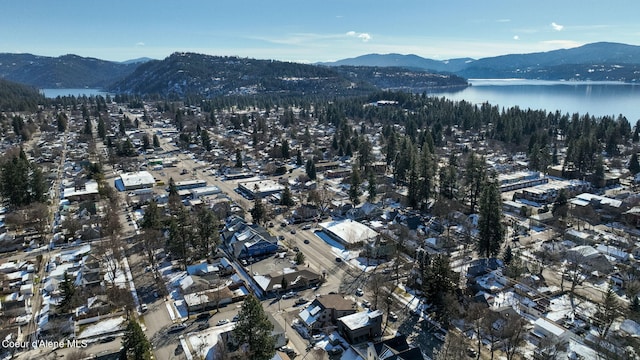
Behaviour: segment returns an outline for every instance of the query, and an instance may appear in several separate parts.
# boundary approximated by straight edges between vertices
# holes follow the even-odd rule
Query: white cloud
[[[370,34],[366,33],[358,33],[354,31],[350,31],[345,34],[349,37],[356,37],[364,42],[368,42],[372,38]]]
[[[145,46],[145,43],[143,42],[139,42],[135,44],[137,45],[135,46],[143,47],[141,46]]]
[[[564,26],[562,25],[560,25],[554,22],[552,22],[551,25],[554,30],[559,31],[563,30]]]
[[[500,23],[504,23],[511,22],[511,19],[506,19],[507,18],[503,19],[498,19],[497,22]]]
[[[365,42],[369,41],[371,38],[370,34],[366,33],[362,33],[358,35],[358,38]]]
[[[519,40],[519,36],[518,35],[514,35],[513,38],[515,40]]]

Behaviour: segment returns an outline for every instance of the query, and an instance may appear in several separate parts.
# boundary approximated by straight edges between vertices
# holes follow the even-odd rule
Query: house
[[[316,297],[307,308],[300,312],[298,316],[309,331],[310,330],[331,329],[336,327],[336,323],[338,318],[355,313],[357,305],[353,300],[347,299],[342,294],[328,294]]]
[[[351,344],[358,344],[367,341],[379,339],[382,334],[382,322],[383,314],[381,310],[377,310],[373,311],[365,311],[356,313],[338,318],[337,322],[338,332]]]
[[[236,302],[242,301],[249,293],[248,289],[242,284],[232,284],[228,286],[221,286],[217,288],[184,295],[184,300],[189,314],[191,314],[214,309]]]
[[[531,341],[535,344],[539,344],[545,340],[550,341],[550,343],[555,343],[564,344],[569,342],[572,333],[549,319],[541,317],[534,322],[534,327],[530,334],[531,334]]]
[[[243,259],[260,258],[275,254],[278,249],[277,239],[273,237],[263,228],[256,224],[248,225],[243,219],[234,216],[228,222],[222,234],[222,239],[229,252],[237,259]]]
[[[299,290],[304,289],[318,285],[322,278],[322,276],[306,268],[301,269],[287,268],[280,272],[273,273],[265,276],[261,275],[254,276],[254,279],[265,293],[272,295],[292,290]]]
[[[396,336],[389,339],[373,343],[372,341],[365,344],[352,346],[354,350],[362,359],[369,360],[380,360],[384,359],[393,360],[425,360],[419,348],[409,346],[405,335],[399,334]]]

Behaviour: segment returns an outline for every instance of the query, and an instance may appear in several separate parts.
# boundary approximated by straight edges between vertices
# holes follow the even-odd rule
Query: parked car
[[[282,346],[284,347],[279,348],[279,350],[285,353],[290,357],[295,357],[297,354],[293,349],[287,346]]]
[[[292,234],[296,234],[296,230],[295,229],[291,229],[290,232]]]
[[[307,224],[303,226],[302,229],[303,230],[309,230],[311,229],[311,225]]]
[[[295,297],[297,294],[296,292],[290,291],[288,292],[283,295],[282,294],[282,299],[287,299]]]
[[[102,338],[98,341],[101,343],[107,343],[115,340],[117,338],[114,336],[107,336]]]
[[[206,313],[201,313],[196,316],[196,320],[206,321],[207,320],[211,317],[209,313],[205,312]]]
[[[148,308],[147,304],[144,303],[140,305],[140,311],[143,313],[147,311],[148,309]]]
[[[216,326],[219,326],[227,324],[230,322],[228,319],[221,319],[223,320],[219,320],[216,324]]]
[[[390,312],[388,318],[390,318],[388,319],[392,321],[396,321],[398,320],[398,316],[394,312]]]
[[[327,351],[327,354],[331,356],[333,356],[341,354],[343,351],[342,347],[338,347],[340,346],[332,348],[331,349]]]
[[[295,252],[299,252],[300,251],[299,246],[298,248],[297,246],[293,248],[294,253]]]
[[[304,244],[308,244],[311,242],[307,239],[304,239],[303,243],[304,241]]]
[[[198,325],[197,329],[201,331],[206,329],[209,328],[209,323],[207,322],[203,322]]]
[[[173,333],[182,331],[186,329],[187,327],[187,325],[183,323],[178,323],[180,324],[175,324],[170,326],[168,330],[168,333]]]
[[[296,305],[300,305],[304,304],[308,302],[304,297],[301,297],[296,300]]]
[[[355,292],[355,295],[358,296],[363,296],[363,290],[361,288],[357,288]]]
[[[364,300],[361,302],[362,306],[362,307],[367,308],[371,307],[370,306],[370,302],[368,300]]]

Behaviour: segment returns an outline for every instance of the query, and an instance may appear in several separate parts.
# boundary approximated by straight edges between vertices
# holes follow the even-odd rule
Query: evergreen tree
[[[552,211],[552,215],[559,217],[566,217],[568,210],[568,195],[566,189],[561,189],[553,204]]]
[[[151,144],[150,141],[148,134],[144,133],[142,137],[142,145],[143,149],[149,149]]]
[[[629,162],[628,168],[632,175],[638,174],[640,171],[640,162],[638,161],[638,157],[636,152],[634,151]]]
[[[0,165],[0,193],[9,203],[12,207],[21,207],[29,204],[33,202],[44,202],[47,189],[47,185],[43,174],[40,168],[37,164],[28,162],[25,152],[21,150],[18,156],[14,156]]]
[[[281,153],[283,158],[285,159],[289,159],[290,157],[290,150],[288,141],[285,138],[282,142],[281,149]]]
[[[456,286],[456,277],[450,266],[449,257],[439,254],[432,257],[426,257],[423,267],[422,282],[423,291],[429,302],[440,308],[445,305],[446,294],[452,294]]]
[[[57,128],[58,132],[62,132],[66,131],[67,127],[67,118],[65,114],[61,112],[56,116]]]
[[[144,333],[140,325],[134,319],[130,319],[125,330],[122,340],[121,359],[132,360],[150,360],[152,357],[151,344]]]
[[[616,319],[624,314],[623,308],[610,283],[606,292],[602,296],[602,300],[598,306],[594,318],[598,327],[598,332],[601,339],[606,339],[612,324]]]
[[[360,200],[359,198],[361,194],[360,187],[361,183],[359,171],[358,167],[355,163],[353,164],[350,179],[350,187],[348,191],[348,195],[350,200],[354,207],[360,204]]]
[[[316,171],[315,162],[310,158],[309,158],[306,163],[305,168],[307,176],[312,180],[315,180],[317,176]]]
[[[212,251],[216,248],[219,243],[218,220],[214,212],[209,208],[203,207],[196,213],[196,222],[195,226],[197,242],[196,244],[196,248],[199,258],[206,258],[212,255]]]
[[[303,265],[305,261],[305,255],[300,251],[296,253],[295,260],[297,265]]]
[[[100,139],[104,139],[106,136],[106,129],[104,120],[103,120],[101,116],[98,120],[97,128],[98,136]]]
[[[143,218],[140,226],[144,229],[155,229],[159,230],[162,225],[160,209],[158,208],[156,200],[152,199],[145,210]]]
[[[210,151],[212,150],[212,146],[209,134],[207,130],[203,129],[200,133],[201,141],[203,147],[206,151]]]
[[[280,205],[286,206],[289,207],[295,205],[292,194],[287,184],[285,184],[285,187],[283,191],[282,190]]]
[[[298,166],[302,166],[304,162],[303,161],[302,154],[301,150],[298,149],[296,153],[296,165]]]
[[[153,137],[153,144],[154,148],[156,148],[160,147],[160,142],[158,136],[154,134]]]
[[[238,320],[234,329],[233,333],[240,346],[240,350],[246,353],[246,358],[254,360],[268,360],[272,358],[275,353],[275,338],[272,334],[274,326],[270,321],[258,299],[253,294],[249,294],[245,299],[238,314]]]
[[[236,152],[236,158],[235,167],[237,168],[241,168],[243,167],[242,154],[240,149],[237,149]]]
[[[84,134],[92,136],[92,127],[91,120],[88,118],[86,118],[85,123],[84,130]]]
[[[68,311],[75,306],[75,302],[76,288],[73,278],[65,271],[63,280],[60,284],[60,289],[62,298],[60,304],[60,305],[64,311]]]
[[[470,213],[475,213],[478,199],[483,185],[486,181],[486,174],[484,160],[482,157],[478,157],[472,153],[469,157],[466,166],[466,170],[464,176],[464,181],[466,189],[467,197],[469,199],[470,207]]]
[[[513,254],[512,250],[510,246],[507,246],[504,252],[503,259],[505,265],[510,265],[510,264],[513,259]]]
[[[188,211],[182,206],[177,212],[176,216],[172,218],[169,227],[169,235],[168,244],[171,252],[182,264],[185,270],[191,255],[191,243],[193,239],[193,230]]]
[[[266,210],[263,203],[262,204],[262,199],[256,196],[254,200],[254,206],[250,211],[251,216],[252,214],[253,222],[256,224],[262,223],[265,220],[266,216]]]
[[[440,189],[440,195],[448,199],[454,200],[456,197],[458,186],[458,178],[457,163],[456,156],[452,153],[449,159],[448,165],[440,169],[439,177]]]
[[[483,189],[479,202],[478,239],[476,246],[479,254],[488,258],[498,254],[505,235],[505,230],[502,221],[502,215],[501,208],[502,204],[498,185],[496,181],[492,180],[487,182]]]
[[[369,172],[367,191],[368,191],[367,200],[369,202],[374,202],[376,198],[377,194],[377,187],[375,175],[373,172]]]

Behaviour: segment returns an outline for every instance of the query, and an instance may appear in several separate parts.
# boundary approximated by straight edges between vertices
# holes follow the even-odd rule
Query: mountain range
[[[513,54],[479,59],[465,58],[442,60],[427,59],[414,55],[388,54],[371,54],[329,63],[308,64],[189,53],[175,53],[162,60],[143,58],[122,62],[115,62],[72,55],[50,57],[27,54],[0,53],[0,78],[40,88],[97,88],[115,92],[184,96],[194,94],[207,97],[238,94],[354,95],[381,89],[419,91],[434,88],[468,86],[464,78],[514,78],[556,80],[600,80],[634,82],[640,82],[640,46],[602,42],[575,48],[525,54]]]
[[[584,45],[575,48],[524,54],[514,54],[478,59],[465,58],[445,60],[432,60],[413,55],[387,54],[386,55],[372,54],[321,64],[328,66],[356,65],[361,66],[397,66],[409,68],[451,73],[467,78],[514,78],[552,80],[579,80],[640,82],[640,46],[606,42],[601,42]]]

